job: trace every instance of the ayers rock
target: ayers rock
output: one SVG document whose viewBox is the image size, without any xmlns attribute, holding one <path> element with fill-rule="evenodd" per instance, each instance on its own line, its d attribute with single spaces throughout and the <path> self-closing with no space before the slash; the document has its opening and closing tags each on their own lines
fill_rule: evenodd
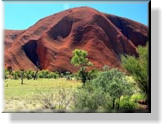
<svg viewBox="0 0 167 129">
<path fill-rule="evenodd" d="M 138 54 L 135 48 L 139 45 L 145 45 L 148 38 L 148 27 L 144 25 L 134 21 L 124 18 L 108 14 L 102 13 L 94 9 L 87 7 L 80 7 L 71 9 L 49 16 L 38 21 L 37 23 L 25 30 L 5 30 L 5 68 L 11 67 L 15 70 L 22 69 L 30 70 L 34 70 L 40 67 L 40 69 L 46 69 L 52 71 L 66 71 L 75 72 L 77 69 L 70 62 L 72 56 L 72 52 L 75 48 L 86 50 L 88 53 L 88 57 L 93 64 L 97 68 L 101 68 L 105 65 L 111 66 L 113 68 L 121 68 L 121 64 L 120 57 L 123 54 L 135 55 L 136 57 Z"/>
</svg>

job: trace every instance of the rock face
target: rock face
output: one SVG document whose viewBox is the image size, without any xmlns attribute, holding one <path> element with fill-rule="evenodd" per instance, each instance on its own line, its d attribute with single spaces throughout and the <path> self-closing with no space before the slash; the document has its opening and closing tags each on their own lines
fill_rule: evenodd
<svg viewBox="0 0 167 129">
<path fill-rule="evenodd" d="M 34 70 L 38 68 L 42 69 L 46 69 L 52 71 L 66 71 L 75 72 L 77 69 L 70 62 L 72 56 L 72 52 L 75 48 L 86 50 L 88 53 L 88 57 L 93 64 L 97 68 L 102 68 L 105 64 L 112 67 L 121 68 L 120 55 L 125 54 L 133 55 L 137 56 L 136 47 L 139 45 L 145 45 L 148 38 L 148 28 L 144 25 L 128 19 L 112 15 L 102 13 L 98 11 L 88 7 L 80 7 L 71 9 L 49 16 L 40 20 L 34 25 L 25 30 L 21 31 L 5 30 L 5 68 L 11 67 L 15 70 L 22 69 L 29 69 Z"/>
</svg>

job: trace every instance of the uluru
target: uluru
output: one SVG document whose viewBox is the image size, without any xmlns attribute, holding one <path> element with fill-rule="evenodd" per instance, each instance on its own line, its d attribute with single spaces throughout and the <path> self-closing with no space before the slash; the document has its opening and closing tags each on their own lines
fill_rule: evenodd
<svg viewBox="0 0 167 129">
<path fill-rule="evenodd" d="M 39 69 L 53 71 L 67 71 L 74 72 L 78 69 L 73 66 L 70 62 L 72 55 L 72 51 L 76 49 L 81 49 L 87 51 L 89 60 L 93 63 L 95 68 L 101 69 L 105 64 L 113 68 L 121 68 L 121 61 L 120 56 L 125 54 L 137 56 L 138 54 L 136 50 L 137 46 L 140 45 L 144 46 L 148 40 L 148 28 L 147 26 L 132 20 L 125 18 L 109 14 L 106 14 L 92 8 L 86 7 L 77 7 L 79 8 L 74 8 L 63 11 L 44 18 L 40 20 L 29 28 L 25 30 L 5 30 L 4 34 L 5 54 L 5 68 L 12 67 L 12 69 L 17 70 L 23 69 L 30 70 L 34 70 Z"/>
</svg>

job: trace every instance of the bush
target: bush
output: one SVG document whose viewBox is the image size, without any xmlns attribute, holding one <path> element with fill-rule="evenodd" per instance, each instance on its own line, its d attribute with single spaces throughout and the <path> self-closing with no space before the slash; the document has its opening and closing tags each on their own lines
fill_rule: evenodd
<svg viewBox="0 0 167 129">
<path fill-rule="evenodd" d="M 146 94 L 140 93 L 135 93 L 137 94 L 133 94 L 131 97 L 131 101 L 135 102 L 136 103 L 140 100 L 146 100 L 147 98 Z"/>
<path fill-rule="evenodd" d="M 131 95 L 133 96 L 122 96 L 120 100 L 120 109 L 124 110 L 129 109 L 129 110 L 136 109 L 140 109 L 139 104 L 138 102 L 141 101 L 145 101 L 146 99 L 146 95 L 142 93 L 137 93 L 135 94 Z"/>
<path fill-rule="evenodd" d="M 125 69 L 127 69 L 128 72 L 133 76 L 135 80 L 138 84 L 139 88 L 144 92 L 147 93 L 148 87 L 148 46 L 144 47 L 139 46 L 137 50 L 139 54 L 139 57 L 135 58 L 137 57 L 129 56 L 122 56 L 122 64 Z"/>
<path fill-rule="evenodd" d="M 126 80 L 126 76 L 121 72 L 116 69 L 112 69 L 112 70 L 104 72 L 101 72 L 98 77 L 91 82 L 93 86 L 100 87 L 104 90 L 103 91 L 108 93 L 114 98 L 119 98 L 123 95 L 132 95 L 132 94 L 134 90 L 133 88 L 135 88 Z"/>
<path fill-rule="evenodd" d="M 113 70 L 103 72 L 99 72 L 99 73 L 96 78 L 90 81 L 85 83 L 84 87 L 80 88 L 78 94 L 74 97 L 76 98 L 75 105 L 77 108 L 83 111 L 89 112 L 100 112 L 98 111 L 112 112 L 117 109 L 119 109 L 120 104 L 119 106 L 120 97 L 123 96 L 131 96 L 134 92 L 135 91 L 133 86 L 127 81 L 124 74 L 115 69 L 111 69 Z"/>
<path fill-rule="evenodd" d="M 98 76 L 99 72 L 97 69 L 94 69 L 90 70 L 87 74 L 87 80 L 89 80 L 89 81 L 94 79 Z"/>
<path fill-rule="evenodd" d="M 126 109 L 131 110 L 136 109 L 137 105 L 137 103 L 133 101 L 132 101 L 130 96 L 122 96 L 120 100 L 120 109 L 124 110 L 128 110 Z"/>
<path fill-rule="evenodd" d="M 13 79 L 17 80 L 18 79 L 21 77 L 21 72 L 19 71 L 13 71 L 12 73 Z"/>
<path fill-rule="evenodd" d="M 42 93 L 36 95 L 33 100 L 37 100 L 37 103 L 41 103 L 39 104 L 42 105 L 42 109 L 48 109 L 53 111 L 54 112 L 66 112 L 71 111 L 70 108 L 71 105 L 73 100 L 73 95 L 72 97 L 73 90 L 71 89 L 62 88 L 58 88 L 54 93 L 44 93 L 40 92 Z"/>
<path fill-rule="evenodd" d="M 54 78 L 55 79 L 59 77 L 58 73 L 54 72 L 50 72 L 48 76 L 48 78 Z"/>
<path fill-rule="evenodd" d="M 127 96 L 125 95 L 129 96 L 133 94 L 135 90 L 133 85 L 127 81 L 126 76 L 121 72 L 116 69 L 111 69 L 113 70 L 102 72 L 100 73 L 98 77 L 91 82 L 92 86 L 94 86 L 98 88 L 101 87 L 104 92 L 105 93 L 109 93 L 110 97 L 111 96 L 113 103 L 112 101 L 113 106 L 112 106 L 114 110 L 115 106 L 115 101 L 118 100 L 118 102 L 121 96 Z M 119 109 L 119 104 L 118 107 Z"/>
<path fill-rule="evenodd" d="M 67 80 L 71 80 L 73 76 L 71 72 L 67 71 L 66 72 L 60 73 L 60 76 L 67 79 Z"/>
<path fill-rule="evenodd" d="M 26 78 L 28 79 L 28 80 L 33 78 L 33 75 L 36 73 L 30 70 L 27 71 L 24 72 L 26 73 L 24 73 Z"/>
<path fill-rule="evenodd" d="M 50 71 L 44 70 L 41 71 L 42 75 L 42 78 L 48 78 L 49 72 Z"/>
<path fill-rule="evenodd" d="M 41 78 L 55 78 L 55 79 L 59 77 L 59 74 L 56 72 L 50 72 L 46 70 L 43 70 L 38 72 L 38 77 Z"/>
<path fill-rule="evenodd" d="M 106 100 L 106 96 L 103 91 L 104 90 L 102 90 L 99 88 L 92 90 L 91 91 L 85 88 L 81 88 L 80 90 L 79 88 L 77 92 L 76 92 L 74 97 L 75 99 L 74 103 L 75 111 L 82 112 L 100 112 L 103 108 L 103 107 L 105 104 Z"/>
<path fill-rule="evenodd" d="M 35 71 L 27 70 L 28 71 L 24 71 L 24 75 L 23 78 L 27 78 L 29 80 L 30 79 L 45 78 L 55 78 L 55 79 L 59 77 L 59 73 L 55 72 L 50 72 L 46 70 L 39 71 Z M 8 70 L 5 70 L 5 76 L 4 74 L 5 79 L 10 79 L 8 78 L 13 79 L 15 79 L 16 80 L 21 78 L 21 75 L 22 71 L 12 71 L 10 74 Z"/>
<path fill-rule="evenodd" d="M 9 78 L 9 71 L 5 69 L 4 78 L 7 79 Z"/>
</svg>

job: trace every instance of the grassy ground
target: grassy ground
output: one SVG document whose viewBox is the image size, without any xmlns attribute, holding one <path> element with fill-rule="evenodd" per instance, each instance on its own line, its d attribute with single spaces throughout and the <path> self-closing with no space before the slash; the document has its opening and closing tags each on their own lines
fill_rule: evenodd
<svg viewBox="0 0 167 129">
<path fill-rule="evenodd" d="M 73 99 L 73 95 L 72 95 L 76 88 L 81 86 L 81 82 L 73 80 L 67 80 L 63 78 L 58 78 L 60 79 L 48 79 L 28 80 L 24 79 L 24 83 L 22 86 L 20 80 L 13 80 L 9 79 L 5 80 L 5 112 L 27 112 L 56 111 L 70 111 Z"/>
<path fill-rule="evenodd" d="M 21 80 L 17 80 L 7 79 L 5 81 L 5 108 L 4 112 L 73 112 L 75 111 L 74 102 L 76 101 L 74 93 L 77 91 L 77 87 L 81 87 L 82 83 L 80 81 L 72 80 L 67 80 L 64 78 L 59 78 L 57 79 L 47 79 L 29 80 L 25 79 L 23 85 L 21 85 Z M 146 99 L 144 95 L 138 92 L 138 90 L 135 82 L 132 77 L 127 77 L 128 81 L 132 83 L 133 83 L 137 90 L 136 89 L 136 94 L 133 95 L 129 98 L 125 97 L 121 97 L 120 103 L 120 107 L 124 108 L 131 107 L 133 108 L 135 105 L 136 109 L 145 109 L 147 108 L 142 106 L 148 106 L 146 105 L 142 105 L 137 103 L 138 100 L 144 100 Z"/>
</svg>

